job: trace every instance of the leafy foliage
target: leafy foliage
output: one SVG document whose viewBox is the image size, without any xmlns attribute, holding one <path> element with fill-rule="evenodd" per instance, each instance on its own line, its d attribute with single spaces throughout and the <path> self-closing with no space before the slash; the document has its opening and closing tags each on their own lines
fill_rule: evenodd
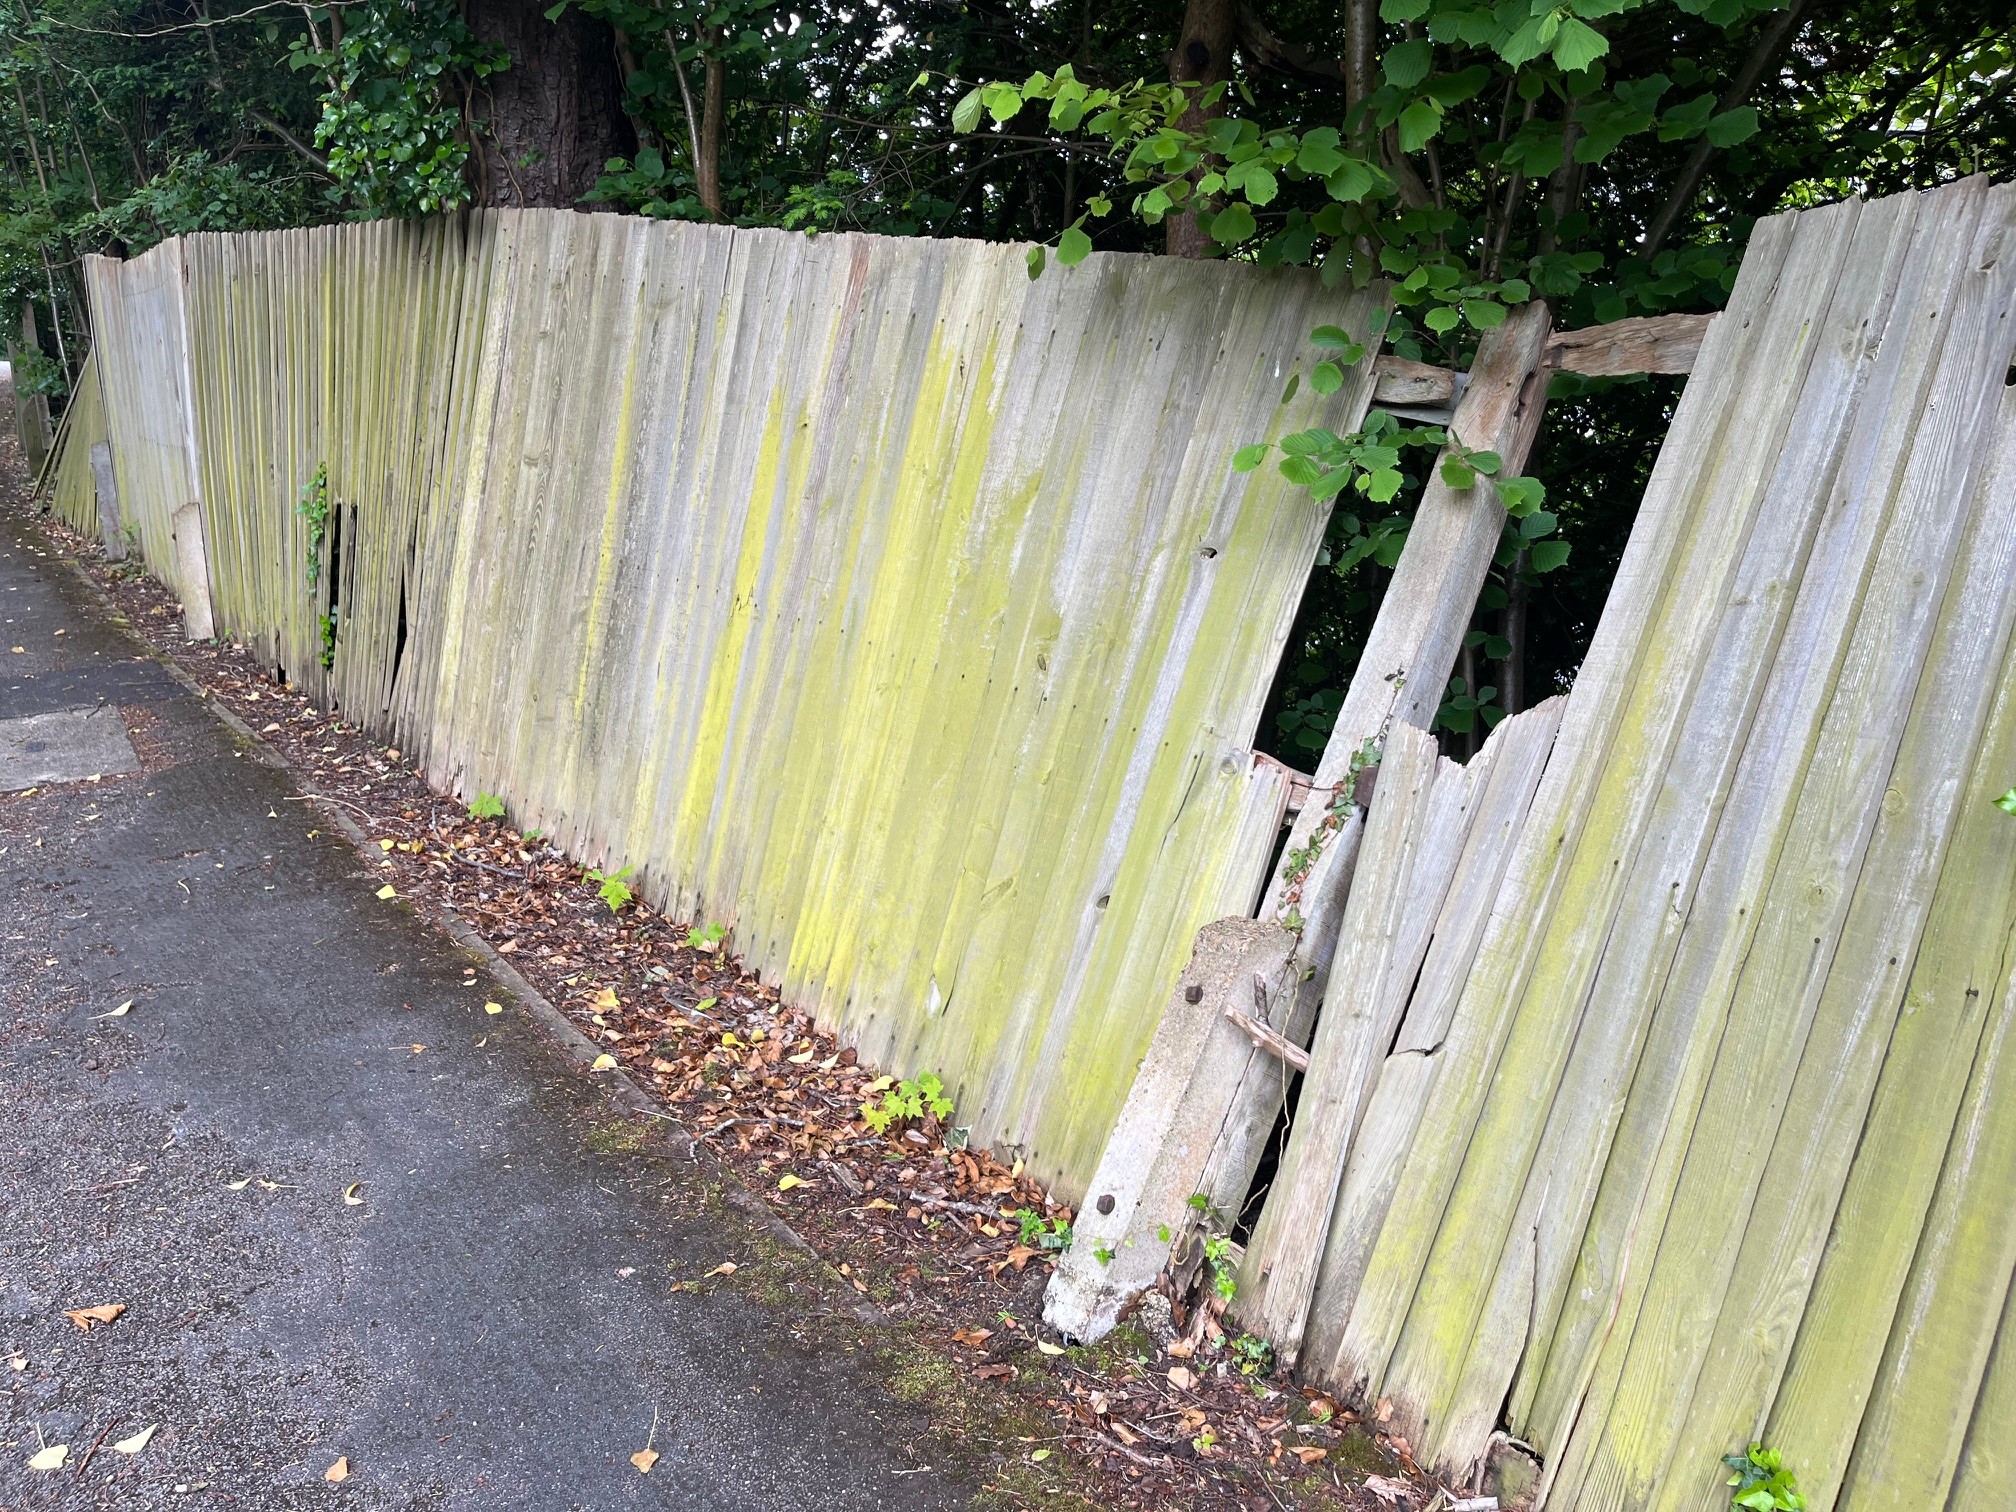
<svg viewBox="0 0 2016 1512">
<path fill-rule="evenodd" d="M 863 1104 L 861 1115 L 866 1126 L 875 1133 L 885 1133 L 898 1126 L 920 1122 L 928 1116 L 942 1123 L 952 1115 L 953 1103 L 944 1094 L 943 1080 L 936 1074 L 927 1072 L 915 1078 L 907 1078 L 892 1084 L 889 1078 L 878 1078 L 880 1085 L 871 1083 L 869 1090 L 879 1092 L 879 1100 L 872 1097 Z"/>
<path fill-rule="evenodd" d="M 1732 1507 L 1748 1509 L 1752 1512 L 1802 1512 L 1808 1501 L 1797 1491 L 1795 1477 L 1784 1466 L 1779 1451 L 1752 1443 L 1745 1454 L 1725 1456 L 1724 1463 L 1734 1472 L 1726 1483 L 1732 1488 Z"/>
<path fill-rule="evenodd" d="M 625 880 L 635 868 L 627 865 L 612 873 L 606 873 L 599 869 L 590 869 L 586 874 L 586 880 L 596 885 L 598 897 L 614 912 L 619 912 L 634 899 L 634 893 Z"/>
<path fill-rule="evenodd" d="M 287 49 L 290 69 L 314 69 L 327 81 L 314 141 L 326 150 L 328 175 L 368 214 L 404 218 L 457 208 L 472 197 L 462 171 L 472 147 L 461 92 L 462 80 L 481 80 L 511 65 L 506 53 L 478 42 L 450 0 L 366 0 L 329 16 L 327 44 L 311 13 L 309 36 L 295 36 Z"/>
<path fill-rule="evenodd" d="M 500 819 L 506 814 L 505 806 L 500 798 L 487 792 L 479 792 L 475 799 L 470 802 L 467 807 L 468 814 L 473 820 L 484 821 Z"/>
</svg>

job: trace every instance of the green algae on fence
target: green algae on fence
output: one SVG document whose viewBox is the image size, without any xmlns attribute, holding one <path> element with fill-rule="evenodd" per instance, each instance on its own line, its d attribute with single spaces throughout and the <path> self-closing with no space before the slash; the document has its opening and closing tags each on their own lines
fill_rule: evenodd
<svg viewBox="0 0 2016 1512">
<path fill-rule="evenodd" d="M 1354 429 L 1371 398 L 1369 361 L 1334 395 L 1279 400 L 1316 324 L 1368 336 L 1377 293 L 1332 294 L 1308 273 L 1107 254 L 1029 281 L 1019 249 L 966 242 L 798 235 L 538 211 L 249 235 L 185 237 L 127 265 L 94 264 L 113 437 L 150 519 L 185 495 L 203 500 L 217 623 L 290 677 L 420 756 L 437 781 L 503 796 L 513 816 L 593 863 L 632 867 L 641 896 L 675 914 L 729 924 L 732 947 L 883 1065 L 942 1072 L 976 1141 L 1015 1148 L 1072 1196 L 1087 1178 L 1198 926 L 1254 905 L 1283 792 L 1249 747 L 1329 512 L 1273 474 L 1234 475 L 1236 446 L 1316 424 Z M 163 374 L 177 335 L 187 355 L 184 444 L 153 419 L 185 390 L 136 396 L 131 374 Z M 331 514 L 313 585 L 297 495 L 326 466 Z M 156 530 L 142 544 L 158 571 L 170 560 Z"/>
</svg>

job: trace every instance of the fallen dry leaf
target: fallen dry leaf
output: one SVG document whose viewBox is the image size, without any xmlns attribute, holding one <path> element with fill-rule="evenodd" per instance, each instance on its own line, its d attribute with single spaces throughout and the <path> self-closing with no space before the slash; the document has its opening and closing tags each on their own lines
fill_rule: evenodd
<svg viewBox="0 0 2016 1512">
<path fill-rule="evenodd" d="M 361 1195 L 362 1182 L 354 1182 L 344 1189 L 342 1196 L 345 1205 L 363 1205 L 364 1201 Z"/>
<path fill-rule="evenodd" d="M 226 1189 L 232 1191 L 241 1191 L 250 1185 L 252 1178 L 247 1177 L 231 1182 L 225 1183 Z"/>
<path fill-rule="evenodd" d="M 394 898 L 398 895 L 395 887 L 390 884 L 386 884 L 376 891 L 375 896 L 381 900 Z"/>
<path fill-rule="evenodd" d="M 1390 1421 L 1393 1415 L 1393 1405 L 1390 1399 L 1382 1397 L 1377 1403 L 1374 1414 L 1375 1421 L 1382 1423 Z"/>
<path fill-rule="evenodd" d="M 1397 1504 L 1411 1498 L 1411 1489 L 1406 1482 L 1396 1479 L 1371 1474 L 1364 1483 L 1364 1488 L 1384 1503 Z"/>
<path fill-rule="evenodd" d="M 1016 1373 L 1014 1367 L 1005 1363 L 982 1364 L 973 1371 L 974 1377 L 982 1379 L 1012 1379 Z"/>
<path fill-rule="evenodd" d="M 1178 1390 L 1189 1390 L 1196 1384 L 1197 1376 L 1185 1366 L 1173 1366 L 1167 1373 L 1168 1382 Z"/>
<path fill-rule="evenodd" d="M 739 1269 L 735 1262 L 729 1261 L 718 1265 L 712 1270 L 706 1273 L 705 1279 L 717 1276 L 731 1276 Z"/>
<path fill-rule="evenodd" d="M 1315 1446 L 1289 1446 L 1289 1451 L 1304 1465 L 1312 1464 L 1324 1458 L 1328 1452 L 1326 1448 Z"/>
<path fill-rule="evenodd" d="M 65 1310 L 65 1315 L 81 1330 L 88 1331 L 95 1326 L 111 1323 L 126 1311 L 125 1304 L 107 1304 L 86 1308 Z"/>
<path fill-rule="evenodd" d="M 593 1002 L 593 1007 L 599 1011 L 614 1010 L 620 1006 L 619 998 L 613 988 L 604 987 L 597 994 Z"/>
<path fill-rule="evenodd" d="M 803 1179 L 793 1174 L 788 1174 L 779 1179 L 778 1186 L 779 1191 L 787 1191 L 806 1184 Z"/>
<path fill-rule="evenodd" d="M 500 1015 L 503 1011 L 502 1005 L 493 1001 L 484 1003 L 484 1010 L 487 1015 Z"/>
<path fill-rule="evenodd" d="M 324 1480 L 333 1483 L 340 1482 L 348 1478 L 350 1471 L 347 1456 L 340 1456 L 324 1473 Z"/>
<path fill-rule="evenodd" d="M 962 1327 L 954 1330 L 953 1337 L 957 1343 L 976 1348 L 984 1347 L 985 1341 L 993 1336 L 993 1330 L 982 1328 L 968 1328 Z"/>
<path fill-rule="evenodd" d="M 67 1459 L 68 1451 L 67 1444 L 46 1445 L 28 1460 L 28 1467 L 35 1470 L 46 1471 L 53 1471 L 61 1468 Z"/>
<path fill-rule="evenodd" d="M 1061 1356 L 1066 1352 L 1064 1348 L 1048 1341 L 1038 1340 L 1036 1346 L 1039 1352 L 1047 1356 Z"/>
<path fill-rule="evenodd" d="M 659 1453 L 648 1447 L 633 1454 L 630 1458 L 631 1463 L 636 1466 L 640 1473 L 648 1474 L 660 1457 Z"/>
<path fill-rule="evenodd" d="M 1170 1342 L 1166 1347 L 1165 1352 L 1172 1357 L 1179 1358 L 1190 1358 L 1194 1354 L 1196 1343 L 1195 1339 L 1179 1338 Z"/>
<path fill-rule="evenodd" d="M 94 1021 L 104 1019 L 125 1017 L 134 1006 L 134 1000 L 129 999 L 124 1002 L 114 1009 L 102 1014 L 93 1016 Z"/>
<path fill-rule="evenodd" d="M 1020 1245 L 1012 1246 L 1006 1257 L 1006 1263 L 1013 1265 L 1018 1272 L 1024 1268 L 1028 1260 L 1036 1257 L 1039 1252 L 1032 1248 Z"/>
<path fill-rule="evenodd" d="M 601 1072 L 615 1069 L 618 1064 L 614 1056 L 605 1052 L 598 1055 L 592 1064 L 591 1070 Z"/>
<path fill-rule="evenodd" d="M 128 1455 L 134 1455 L 143 1451 L 154 1434 L 158 1425 L 150 1424 L 138 1433 L 128 1438 L 115 1442 L 112 1446 L 115 1452 Z"/>
</svg>

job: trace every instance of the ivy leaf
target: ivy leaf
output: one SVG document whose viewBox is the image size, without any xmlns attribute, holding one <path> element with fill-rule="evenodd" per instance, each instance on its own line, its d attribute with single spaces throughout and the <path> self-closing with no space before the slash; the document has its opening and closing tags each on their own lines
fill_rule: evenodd
<svg viewBox="0 0 2016 1512">
<path fill-rule="evenodd" d="M 1058 240 L 1057 258 L 1061 266 L 1074 266 L 1082 262 L 1093 251 L 1090 237 L 1079 226 L 1074 225 L 1065 229 Z"/>
<path fill-rule="evenodd" d="M 976 87 L 964 96 L 954 108 L 952 120 L 955 131 L 963 134 L 972 132 L 978 125 L 982 107 L 982 90 Z"/>
<path fill-rule="evenodd" d="M 1759 116 L 1755 107 L 1743 106 L 1716 115 L 1706 125 L 1706 136 L 1711 144 L 1719 148 L 1734 146 L 1754 135 L 1759 129 Z"/>
<path fill-rule="evenodd" d="M 1555 62 L 1564 72 L 1572 73 L 1584 70 L 1611 50 L 1608 39 L 1579 19 L 1569 17 L 1562 19 L 1553 40 L 1552 51 Z"/>
<path fill-rule="evenodd" d="M 1409 90 L 1426 78 L 1432 63 L 1432 41 L 1426 37 L 1416 37 L 1400 43 L 1386 53 L 1382 65 L 1387 80 L 1398 89 Z"/>
</svg>

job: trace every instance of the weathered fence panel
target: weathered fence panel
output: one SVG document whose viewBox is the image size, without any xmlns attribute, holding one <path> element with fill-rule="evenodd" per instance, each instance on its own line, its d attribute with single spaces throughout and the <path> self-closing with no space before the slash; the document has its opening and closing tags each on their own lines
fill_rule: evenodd
<svg viewBox="0 0 2016 1512">
<path fill-rule="evenodd" d="M 1757 228 L 1729 307 L 1707 335 L 1611 596 L 1523 819 L 1490 831 L 1502 873 L 1488 925 L 1438 922 L 1467 963 L 1452 1014 L 1440 973 L 1424 968 L 1354 1137 L 1325 1090 L 1362 1076 L 1362 1048 L 1331 1024 L 1391 1011 L 1374 989 L 1333 978 L 1296 1127 L 1249 1252 L 1241 1312 L 1339 1389 L 1384 1398 L 1423 1458 L 1462 1468 L 1502 1429 L 1542 1452 L 1550 1507 L 1706 1509 L 1728 1505 L 1721 1458 L 1764 1436 L 1788 1456 L 1814 1509 L 2000 1506 L 1987 1487 L 2016 1435 L 2016 1393 L 1999 1331 L 2016 1271 L 2016 824 L 1993 801 L 2016 780 L 2016 390 L 2005 386 L 2016 341 L 2016 188 L 1971 180 L 1935 192 L 1782 216 Z M 1424 859 L 1367 845 L 1351 896 L 1397 897 Z M 1381 784 L 1366 833 L 1402 823 L 1406 800 Z"/>
<path fill-rule="evenodd" d="M 641 893 L 678 914 L 730 924 L 735 948 L 883 1065 L 943 1072 L 976 1139 L 1022 1150 L 1038 1173 L 1081 1191 L 1199 926 L 1253 908 L 1278 830 L 1285 790 L 1249 745 L 1328 513 L 1271 473 L 1232 474 L 1235 447 L 1315 423 L 1352 429 L 1371 398 L 1369 361 L 1335 395 L 1280 398 L 1314 324 L 1368 331 L 1377 294 L 1330 294 L 1305 273 L 1111 255 L 1028 280 L 1019 248 L 962 242 L 792 235 L 530 210 L 438 222 L 182 239 L 129 264 L 93 267 L 111 430 L 149 563 L 166 571 L 171 501 L 201 498 L 218 626 L 424 758 L 438 781 L 504 796 L 515 820 L 606 866 L 634 865 Z M 319 548 L 297 506 L 319 466 L 330 512 Z"/>
</svg>

